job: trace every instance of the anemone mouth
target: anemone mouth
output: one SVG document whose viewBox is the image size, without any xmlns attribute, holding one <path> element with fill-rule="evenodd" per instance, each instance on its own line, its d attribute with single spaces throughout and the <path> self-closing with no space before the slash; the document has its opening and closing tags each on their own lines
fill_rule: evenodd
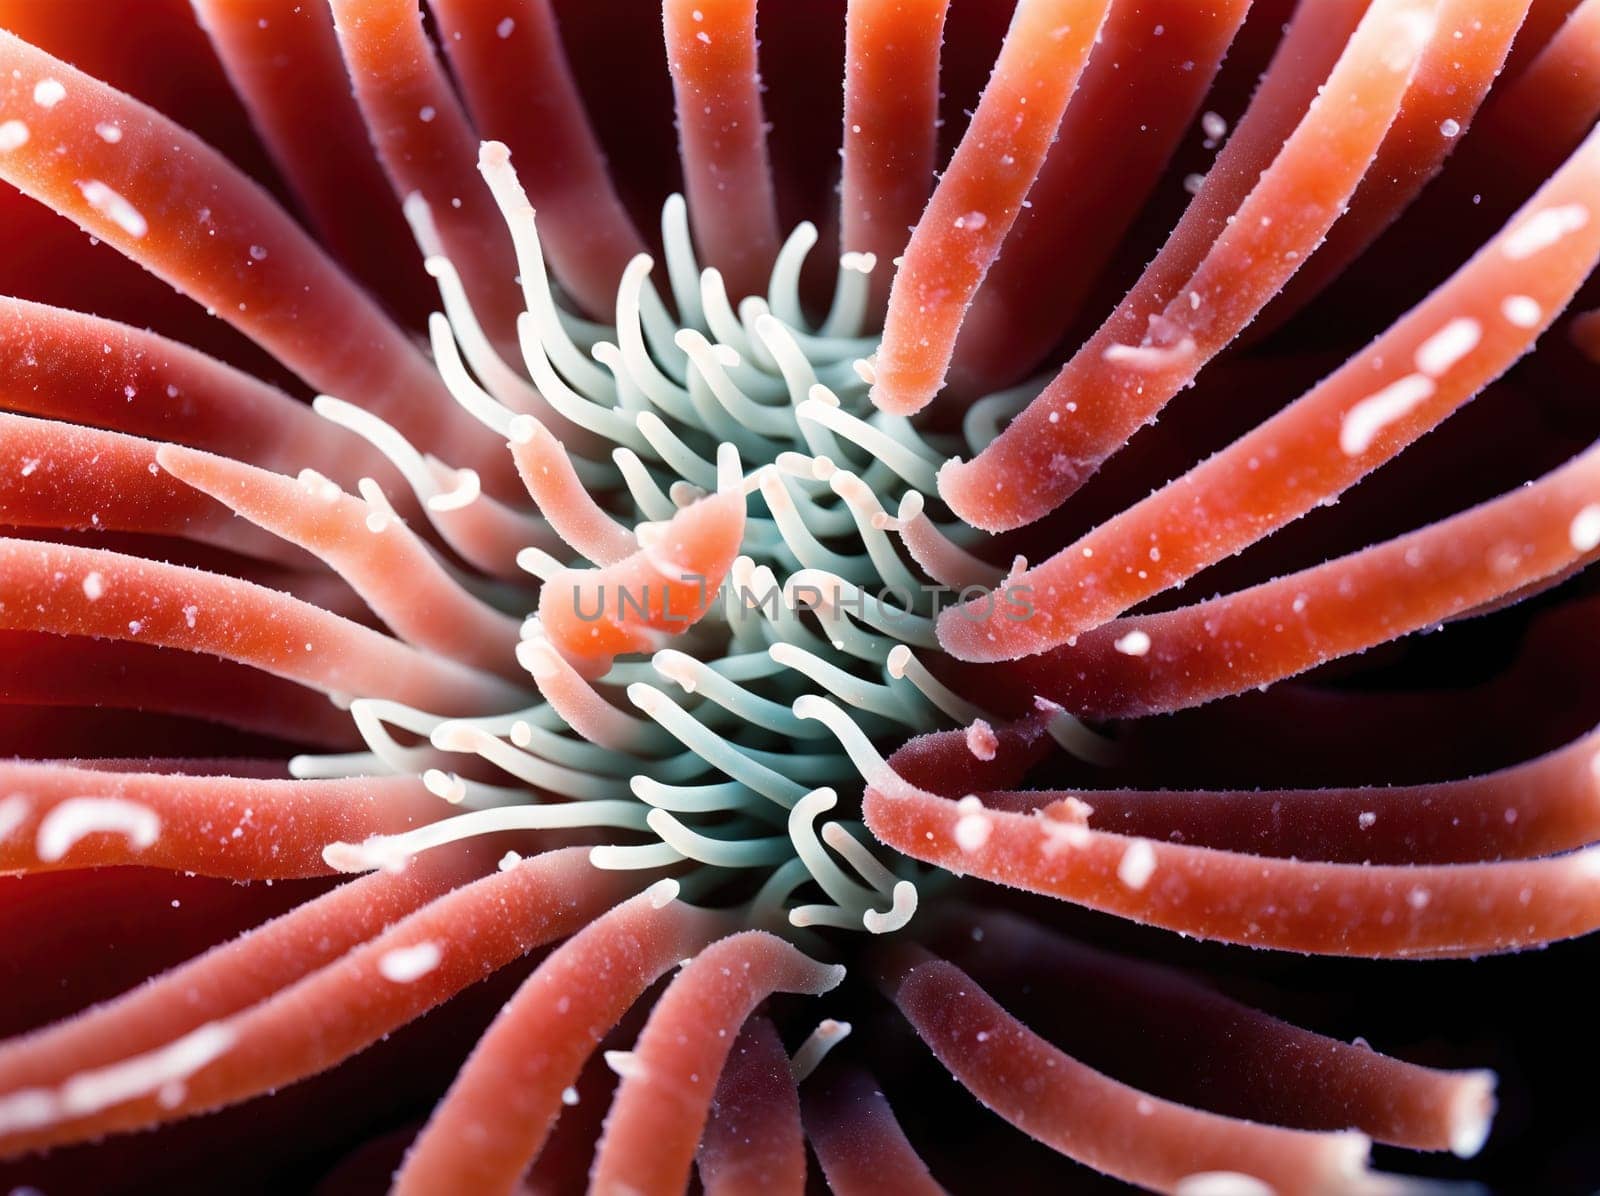
<svg viewBox="0 0 1600 1196">
<path fill-rule="evenodd" d="M 1552 591 L 1507 682 L 1561 682 L 1587 604 L 1557 606 L 1600 552 L 1600 460 L 1591 419 L 1548 398 L 1595 359 L 1594 266 L 1600 255 L 1597 0 L 1343 0 L 1297 4 L 1023 0 L 1009 15 L 987 83 L 941 144 L 945 3 L 853 0 L 844 11 L 845 99 L 837 218 L 797 222 L 768 116 L 754 0 L 665 0 L 661 22 L 683 174 L 653 233 L 634 227 L 548 4 L 515 0 L 491 21 L 476 1 L 348 0 L 254 14 L 221 0 L 194 5 L 304 213 L 303 223 L 197 137 L 63 61 L 0 31 L 0 175 L 206 305 L 317 393 L 309 404 L 153 334 L 23 301 L 0 301 L 8 390 L 0 445 L 0 561 L 0 697 L 71 707 L 115 675 L 124 706 L 268 737 L 270 760 L 20 761 L 0 766 L 0 871 L 27 873 L 139 864 L 242 881 L 353 877 L 120 998 L 0 1046 L 0 1154 L 13 1157 L 218 1110 L 335 1068 L 494 972 L 534 959 L 392 1175 L 396 1191 L 515 1190 L 531 1166 L 596 1191 L 738 1190 L 752 1173 L 803 1189 L 810 1146 L 836 1190 L 928 1189 L 974 1162 L 936 1139 L 905 1039 L 1041 1152 L 1161 1192 L 1389 1190 L 1368 1161 L 1373 1142 L 1471 1157 L 1491 1133 L 1495 1076 L 1422 1067 L 1279 1022 L 1171 969 L 1084 946 L 1048 901 L 1186 937 L 1312 955 L 1414 960 L 1474 957 L 1584 936 L 1600 925 L 1600 732 L 1520 722 L 1509 694 L 1338 690 L 1325 666 Z M 438 296 L 420 344 L 305 231 L 350 249 L 360 207 L 410 233 Z M 1439 749 L 1463 715 L 1498 747 Z M 299 128 L 319 108 L 330 152 L 310 153 Z M 1370 275 L 1401 252 L 1420 285 Z M 1469 478 L 1491 441 L 1505 467 Z"/>
</svg>

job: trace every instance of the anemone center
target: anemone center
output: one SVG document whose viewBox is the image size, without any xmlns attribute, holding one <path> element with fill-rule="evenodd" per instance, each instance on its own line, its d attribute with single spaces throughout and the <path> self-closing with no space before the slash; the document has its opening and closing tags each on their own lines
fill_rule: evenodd
<svg viewBox="0 0 1600 1196">
<path fill-rule="evenodd" d="M 524 375 L 497 355 L 417 200 L 407 207 L 443 299 L 430 331 L 439 372 L 460 404 L 507 440 L 551 534 L 520 552 L 517 563 L 542 583 L 538 609 L 526 616 L 517 655 L 540 693 L 523 710 L 453 720 L 378 699 L 351 703 L 369 752 L 362 758 L 298 759 L 302 776 L 371 768 L 419 773 L 431 791 L 463 812 L 412 833 L 329 847 L 328 862 L 346 870 L 402 866 L 413 853 L 469 835 L 513 829 L 604 827 L 607 840 L 591 851 L 597 867 L 641 869 L 680 865 L 688 896 L 747 905 L 751 922 L 888 931 L 907 923 L 917 903 L 915 864 L 881 855 L 853 814 L 864 778 L 883 766 L 879 750 L 917 733 L 968 723 L 977 752 L 986 742 L 985 712 L 948 690 L 925 668 L 939 608 L 999 579 L 961 547 L 970 530 L 934 519 L 937 468 L 954 454 L 980 449 L 1037 388 L 1025 387 L 975 403 L 959 435 L 931 435 L 873 407 L 868 396 L 877 337 L 868 322 L 870 255 L 843 253 L 826 316 L 808 320 L 800 281 L 817 229 L 801 223 L 781 246 L 766 296 L 729 296 L 718 271 L 697 262 L 682 197 L 665 202 L 661 230 L 671 307 L 652 285 L 653 260 L 640 254 L 622 274 L 612 324 L 594 324 L 568 311 L 549 281 L 534 217 L 502 147 L 487 144 L 480 165 L 512 232 L 527 305 L 517 327 Z M 392 429 L 342 406 L 318 406 L 392 455 L 432 511 L 483 501 L 475 478 L 417 455 Z"/>
</svg>

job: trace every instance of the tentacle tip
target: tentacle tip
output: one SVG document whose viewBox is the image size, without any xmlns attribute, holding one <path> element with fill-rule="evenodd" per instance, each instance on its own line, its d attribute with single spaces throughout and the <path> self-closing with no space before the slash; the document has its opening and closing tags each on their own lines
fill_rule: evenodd
<svg viewBox="0 0 1600 1196">
<path fill-rule="evenodd" d="M 658 910 L 665 908 L 678 898 L 681 887 L 676 879 L 665 878 L 654 883 L 645 890 L 645 895 L 652 908 Z"/>
<path fill-rule="evenodd" d="M 849 972 L 844 964 L 821 965 L 820 976 L 816 989 L 817 994 L 833 990 L 841 983 Z"/>
<path fill-rule="evenodd" d="M 366 851 L 361 845 L 338 841 L 325 846 L 321 854 L 324 862 L 337 873 L 355 874 L 370 871 L 373 865 L 369 861 Z"/>
<path fill-rule="evenodd" d="M 531 415 L 525 414 L 520 414 L 511 419 L 508 431 L 508 439 L 514 445 L 526 445 L 533 442 L 541 428 L 539 421 Z"/>
<path fill-rule="evenodd" d="M 1450 1123 L 1449 1147 L 1453 1154 L 1462 1159 L 1473 1158 L 1481 1152 L 1491 1133 L 1496 1109 L 1495 1089 L 1496 1077 L 1492 1071 L 1473 1072 L 1462 1084 L 1452 1104 Z"/>
<path fill-rule="evenodd" d="M 901 880 L 894 885 L 891 909 L 884 912 L 869 910 L 863 915 L 863 925 L 868 932 L 875 934 L 892 933 L 905 927 L 914 916 L 918 903 L 918 891 L 912 882 Z"/>
</svg>

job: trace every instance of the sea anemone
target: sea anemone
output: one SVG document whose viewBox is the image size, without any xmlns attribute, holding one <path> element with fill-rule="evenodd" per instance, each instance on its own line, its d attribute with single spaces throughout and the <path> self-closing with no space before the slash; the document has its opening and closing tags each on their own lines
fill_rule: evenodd
<svg viewBox="0 0 1600 1196">
<path fill-rule="evenodd" d="M 0 866 L 9 990 L 0 1073 L 0 1178 L 55 1191 L 745 1192 L 1089 1189 L 1111 1181 L 1183 1194 L 1400 1190 L 1398 1171 L 1475 1176 L 1511 1034 L 1485 1002 L 1452 1021 L 1441 1003 L 1498 964 L 1303 960 L 1467 961 L 1584 936 L 1600 923 L 1600 763 L 1588 566 L 1600 553 L 1600 423 L 1587 399 L 1600 358 L 1600 0 L 787 0 L 733 0 L 201 0 L 7 1 L 0 4 L 0 170 L 8 216 L 0 326 L 0 696 Z M 1513 1141 L 1500 1157 L 1536 1186 L 1595 1179 L 1590 1156 L 1545 1168 Z M 1279 1020 L 1297 986 L 1304 1020 L 1338 1031 L 1359 1013 L 1393 1054 Z M 1536 1100 L 1525 1075 L 1508 1077 L 1522 1137 Z"/>
</svg>

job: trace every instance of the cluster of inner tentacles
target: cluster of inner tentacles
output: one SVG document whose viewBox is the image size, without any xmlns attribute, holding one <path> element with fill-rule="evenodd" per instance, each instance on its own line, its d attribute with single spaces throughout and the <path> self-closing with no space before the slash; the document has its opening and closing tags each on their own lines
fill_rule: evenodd
<svg viewBox="0 0 1600 1196">
<path fill-rule="evenodd" d="M 663 0 L 682 182 L 646 228 L 617 188 L 548 0 L 411 0 L 407 0 L 194 0 L 194 9 L 300 214 L 157 110 L 0 29 L 0 177 L 138 263 L 264 350 L 283 387 L 152 331 L 15 297 L 0 303 L 0 689 L 20 728 L 0 769 L 0 874 L 131 867 L 312 887 L 283 913 L 116 998 L 0 1044 L 0 1155 L 17 1158 L 219 1110 L 328 1072 L 499 971 L 523 975 L 404 1151 L 393 1190 L 658 1192 L 804 1191 L 809 1157 L 838 1193 L 940 1188 L 885 1091 L 899 1049 L 849 1030 L 886 1004 L 975 1100 L 1045 1147 L 1126 1183 L 1184 1194 L 1388 1190 L 1402 1181 L 1369 1169 L 1372 1142 L 1473 1156 L 1491 1131 L 1493 1075 L 1428 1068 L 1290 1026 L 1176 970 L 1080 944 L 1023 891 L 1200 939 L 1312 954 L 1428 960 L 1539 946 L 1600 927 L 1600 734 L 1550 681 L 1594 666 L 1580 572 L 1600 554 L 1600 457 L 1588 418 L 1541 394 L 1595 385 L 1600 199 L 1600 0 L 1019 0 L 975 106 L 955 130 L 940 119 L 946 0 L 849 0 L 838 204 L 782 236 L 783 197 L 753 0 Z M 1543 593 L 1519 659 L 1493 683 L 1444 694 L 1289 679 L 1415 633 L 1494 613 Z M 415 244 L 436 289 L 424 339 L 374 297 L 368 224 Z M 1066 1004 L 1117 1050 L 1163 1042 L 1167 1072 L 1120 1078 L 1067 1052 Z M 95 706 L 126 712 L 141 753 L 51 723 Z M 1238 761 L 1259 754 L 1327 786 L 1268 784 Z M 1402 311 L 1396 269 L 1432 288 Z"/>
</svg>

